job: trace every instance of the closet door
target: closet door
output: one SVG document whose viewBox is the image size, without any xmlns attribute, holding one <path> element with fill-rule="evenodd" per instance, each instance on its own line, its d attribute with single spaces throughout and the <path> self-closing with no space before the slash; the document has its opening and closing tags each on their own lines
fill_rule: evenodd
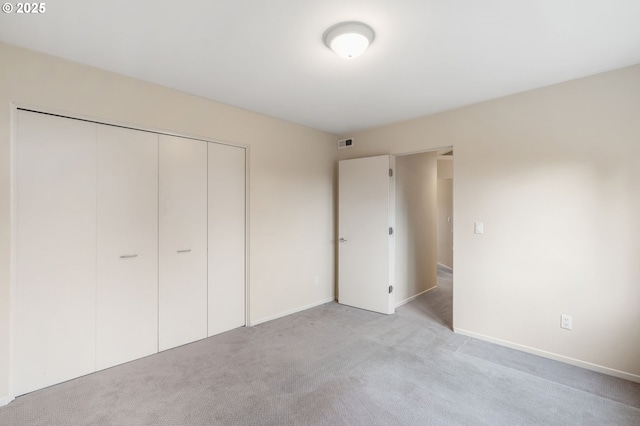
<svg viewBox="0 0 640 426">
<path fill-rule="evenodd" d="M 245 325 L 245 149 L 213 143 L 208 143 L 208 245 L 209 249 L 208 268 L 208 335 L 210 336 Z"/>
<path fill-rule="evenodd" d="M 96 164 L 95 124 L 25 111 L 18 111 L 17 146 L 17 260 L 15 304 L 15 343 L 14 394 L 19 395 L 89 373 L 94 371 L 95 310 L 96 200 L 95 194 Z"/>
<path fill-rule="evenodd" d="M 97 238 L 96 359 L 97 369 L 103 369 L 157 352 L 158 348 L 158 171 L 158 134 L 103 125 L 99 125 L 97 135 Z"/>
<path fill-rule="evenodd" d="M 163 135 L 160 135 L 159 144 L 159 318 L 159 349 L 164 350 L 207 337 L 207 142 Z"/>
</svg>

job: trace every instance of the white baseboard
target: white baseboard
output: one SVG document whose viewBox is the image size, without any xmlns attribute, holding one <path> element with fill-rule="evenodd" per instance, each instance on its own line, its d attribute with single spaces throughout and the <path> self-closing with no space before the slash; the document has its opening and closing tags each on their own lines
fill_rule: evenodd
<svg viewBox="0 0 640 426">
<path fill-rule="evenodd" d="M 15 398 L 6 397 L 2 397 L 1 399 L 0 397 L 0 407 L 7 405 Z"/>
<path fill-rule="evenodd" d="M 331 297 L 317 302 L 296 308 L 273 315 L 269 316 L 253 321 L 251 321 L 250 326 L 254 326 L 263 323 L 280 318 L 299 312 L 318 306 L 331 302 L 335 301 L 335 297 Z"/>
<path fill-rule="evenodd" d="M 402 301 L 398 302 L 395 304 L 395 308 L 398 308 L 416 299 L 422 295 L 436 288 L 438 286 L 434 286 L 432 287 Z"/>
<path fill-rule="evenodd" d="M 453 272 L 453 271 L 452 267 L 450 267 L 441 263 L 438 262 L 437 264 L 438 266 L 448 270 L 449 271 Z"/>
<path fill-rule="evenodd" d="M 612 376 L 635 382 L 640 383 L 640 375 L 630 373 L 595 364 L 577 359 L 519 344 L 491 337 L 470 331 L 454 327 L 454 332 L 459 334 L 489 342 L 513 349 L 547 358 L 601 373 Z"/>
</svg>

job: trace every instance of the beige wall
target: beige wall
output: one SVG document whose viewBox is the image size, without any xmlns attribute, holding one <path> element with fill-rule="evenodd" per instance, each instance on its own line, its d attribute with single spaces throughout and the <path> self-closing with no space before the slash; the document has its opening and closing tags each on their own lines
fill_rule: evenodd
<svg viewBox="0 0 640 426">
<path fill-rule="evenodd" d="M 453 179 L 453 156 L 443 156 L 438 158 L 437 165 L 437 175 L 438 179 Z M 445 157 L 446 159 L 441 158 Z"/>
<path fill-rule="evenodd" d="M 338 152 L 340 159 L 382 154 L 397 154 L 453 146 L 455 154 L 454 187 L 454 265 L 454 327 L 456 331 L 620 376 L 640 381 L 640 229 L 640 68 L 636 66 L 626 68 L 430 116 L 347 135 L 357 139 L 356 147 Z M 573 331 L 559 328 L 561 314 L 573 315 Z M 484 222 L 485 232 L 482 236 L 473 233 L 473 221 Z"/>
<path fill-rule="evenodd" d="M 9 396 L 10 288 L 10 177 L 11 103 L 16 102 L 72 115 L 89 116 L 101 120 L 216 140 L 224 140 L 248 145 L 250 149 L 250 315 L 254 323 L 305 307 L 334 299 L 334 245 L 333 241 L 334 225 L 333 200 L 336 155 L 335 136 L 136 80 L 6 45 L 0 44 L 0 186 L 0 406 Z M 315 275 L 320 275 L 320 285 L 313 284 Z"/>
<path fill-rule="evenodd" d="M 427 290 L 436 286 L 437 224 L 437 152 L 400 156 L 395 159 L 396 179 L 396 192 L 395 277 L 395 299 L 397 304 L 402 304 L 413 297 L 422 293 Z"/>
<path fill-rule="evenodd" d="M 438 213 L 437 224 L 437 262 L 452 269 L 453 267 L 453 181 L 452 177 L 440 177 L 441 175 L 446 176 L 445 172 L 441 173 L 442 169 L 451 168 L 452 160 L 438 160 L 437 198 Z"/>
</svg>

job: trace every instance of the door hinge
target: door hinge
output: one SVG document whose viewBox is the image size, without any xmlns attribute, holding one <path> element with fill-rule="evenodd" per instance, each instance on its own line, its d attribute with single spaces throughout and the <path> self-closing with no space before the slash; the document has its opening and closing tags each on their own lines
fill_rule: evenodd
<svg viewBox="0 0 640 426">
<path fill-rule="evenodd" d="M 391 227 L 389 227 L 389 235 L 393 235 L 393 228 Z"/>
<path fill-rule="evenodd" d="M 390 295 L 393 291 L 393 287 L 391 284 L 389 287 L 389 293 Z"/>
<path fill-rule="evenodd" d="M 390 167 L 389 172 L 389 177 L 392 177 L 393 175 L 393 171 Z"/>
</svg>

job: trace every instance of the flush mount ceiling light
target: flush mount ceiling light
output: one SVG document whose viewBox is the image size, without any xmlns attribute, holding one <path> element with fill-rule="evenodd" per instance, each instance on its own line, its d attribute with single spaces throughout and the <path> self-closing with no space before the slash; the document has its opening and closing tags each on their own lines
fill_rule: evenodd
<svg viewBox="0 0 640 426">
<path fill-rule="evenodd" d="M 359 56 L 363 53 L 374 39 L 374 33 L 373 29 L 364 23 L 356 22 L 342 22 L 331 27 L 324 33 L 323 38 L 325 45 L 342 57 L 349 59 Z"/>
</svg>

